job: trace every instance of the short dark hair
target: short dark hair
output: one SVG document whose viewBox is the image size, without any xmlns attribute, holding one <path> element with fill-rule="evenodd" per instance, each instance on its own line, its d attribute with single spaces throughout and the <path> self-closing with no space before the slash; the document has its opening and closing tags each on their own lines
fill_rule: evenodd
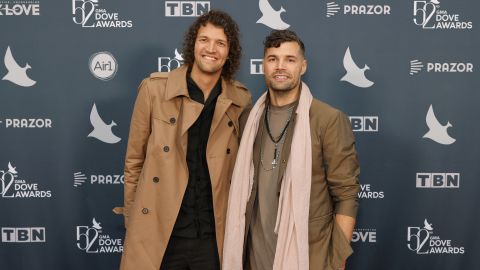
<svg viewBox="0 0 480 270">
<path fill-rule="evenodd" d="M 282 43 L 287 42 L 296 42 L 299 46 L 303 55 L 305 55 L 305 48 L 304 44 L 300 38 L 298 37 L 296 33 L 290 30 L 274 30 L 270 32 L 270 34 L 265 38 L 264 45 L 264 56 L 267 50 L 268 49 L 273 47 L 277 48 L 280 47 Z"/>
<path fill-rule="evenodd" d="M 194 51 L 196 38 L 197 38 L 198 31 L 201 26 L 205 26 L 210 23 L 223 29 L 227 38 L 229 49 L 228 58 L 222 69 L 222 75 L 224 79 L 231 80 L 236 72 L 239 68 L 242 49 L 240 43 L 239 37 L 240 33 L 239 28 L 235 21 L 225 12 L 218 10 L 210 10 L 209 12 L 202 15 L 196 19 L 194 23 L 190 26 L 185 35 L 183 45 L 183 53 L 184 63 L 191 67 L 195 60 Z"/>
</svg>

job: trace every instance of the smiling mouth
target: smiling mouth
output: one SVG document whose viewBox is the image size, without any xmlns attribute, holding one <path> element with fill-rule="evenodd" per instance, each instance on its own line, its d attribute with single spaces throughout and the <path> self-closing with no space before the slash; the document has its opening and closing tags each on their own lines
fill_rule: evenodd
<svg viewBox="0 0 480 270">
<path fill-rule="evenodd" d="M 215 57 L 207 55 L 204 55 L 201 57 L 209 61 L 215 61 L 218 59 Z"/>
<path fill-rule="evenodd" d="M 274 75 L 273 78 L 277 81 L 284 81 L 288 79 L 289 77 L 287 75 L 281 74 L 276 74 L 278 75 Z"/>
</svg>

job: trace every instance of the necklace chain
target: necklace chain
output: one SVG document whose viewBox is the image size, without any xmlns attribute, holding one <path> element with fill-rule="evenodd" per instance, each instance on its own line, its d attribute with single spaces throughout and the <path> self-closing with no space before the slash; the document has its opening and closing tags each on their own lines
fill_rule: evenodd
<svg viewBox="0 0 480 270">
<path fill-rule="evenodd" d="M 291 119 L 292 114 L 294 105 L 292 106 L 287 109 L 288 111 L 288 117 L 284 126 L 278 138 L 274 138 L 271 132 L 269 122 L 269 106 L 267 106 L 264 120 L 265 122 L 264 129 L 265 131 L 265 126 L 266 127 L 269 138 L 274 144 L 275 145 L 273 159 L 271 163 L 272 167 L 270 168 L 266 168 L 264 164 L 264 147 L 263 142 L 260 150 L 261 158 L 260 162 L 264 170 L 269 171 L 274 169 L 277 167 L 279 158 L 280 152 L 278 149 L 278 145 L 284 138 Z"/>
</svg>

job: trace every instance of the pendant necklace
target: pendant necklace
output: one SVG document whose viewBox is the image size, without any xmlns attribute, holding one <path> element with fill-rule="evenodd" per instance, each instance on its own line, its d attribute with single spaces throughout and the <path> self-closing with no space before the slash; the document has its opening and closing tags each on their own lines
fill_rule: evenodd
<svg viewBox="0 0 480 270">
<path fill-rule="evenodd" d="M 273 159 L 271 163 L 272 167 L 267 169 L 264 165 L 264 150 L 262 145 L 261 150 L 261 163 L 263 168 L 267 171 L 269 171 L 275 169 L 279 163 L 279 153 L 278 146 L 279 142 L 283 139 L 290 122 L 293 110 L 294 105 L 287 109 L 289 113 L 288 112 L 288 117 L 284 126 L 280 134 L 277 138 L 274 138 L 271 131 L 269 121 L 269 107 L 271 106 L 267 106 L 264 121 L 265 125 L 269 138 L 274 144 L 274 150 Z"/>
</svg>

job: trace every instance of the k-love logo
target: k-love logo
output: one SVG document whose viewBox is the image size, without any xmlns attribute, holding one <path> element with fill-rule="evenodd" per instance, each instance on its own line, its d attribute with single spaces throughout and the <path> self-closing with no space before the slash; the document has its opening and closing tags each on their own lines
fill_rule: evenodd
<svg viewBox="0 0 480 270">
<path fill-rule="evenodd" d="M 358 194 L 358 198 L 363 199 L 383 199 L 385 196 L 384 191 L 378 190 L 373 189 L 371 184 L 361 184 L 360 187 L 361 189 L 359 193 Z"/>
<path fill-rule="evenodd" d="M 100 0 L 72 0 L 72 9 L 73 19 L 74 23 L 81 25 L 82 27 L 95 28 L 130 28 L 134 26 L 132 20 L 125 20 L 120 18 L 118 12 L 109 12 L 105 9 L 99 7 Z"/>
<path fill-rule="evenodd" d="M 447 124 L 443 125 L 440 123 L 434 113 L 432 104 L 430 105 L 426 117 L 426 123 L 429 129 L 428 132 L 423 135 L 423 138 L 427 138 L 432 140 L 440 144 L 447 145 L 453 144 L 456 140 L 448 134 L 447 129 L 453 125 L 448 121 Z"/>
<path fill-rule="evenodd" d="M 361 69 L 355 62 L 351 54 L 349 46 L 348 46 L 343 59 L 343 65 L 347 73 L 339 80 L 348 82 L 353 85 L 358 87 L 365 88 L 371 87 L 375 83 L 366 77 L 365 72 L 370 69 L 366 64 Z"/>
<path fill-rule="evenodd" d="M 425 64 L 417 59 L 415 59 L 410 61 L 410 75 L 415 75 L 425 70 L 428 73 L 473 73 L 474 67 L 473 63 L 465 62 L 426 62 Z M 426 64 L 426 70 L 424 68 Z"/>
<path fill-rule="evenodd" d="M 452 240 L 443 240 L 438 236 L 433 234 L 434 229 L 432 224 L 425 219 L 424 222 L 423 227 L 418 226 L 416 227 L 407 227 L 407 246 L 409 250 L 413 251 L 417 254 L 421 255 L 434 254 L 448 254 L 457 255 L 465 253 L 465 248 L 462 246 L 455 246 L 452 244 Z"/>
<path fill-rule="evenodd" d="M 94 129 L 89 133 L 87 137 L 92 137 L 97 139 L 105 143 L 112 144 L 118 143 L 122 139 L 115 135 L 112 130 L 112 127 L 118 125 L 112 120 L 110 124 L 106 124 L 102 119 L 99 114 L 97 110 L 96 104 L 94 102 L 90 115 L 90 121 Z"/>
<path fill-rule="evenodd" d="M 391 9 L 390 5 L 366 4 L 359 4 L 361 5 L 353 4 L 342 4 L 340 5 L 335 2 L 327 2 L 326 7 L 327 5 L 326 16 L 328 18 L 333 17 L 339 12 L 345 15 L 390 15 Z"/>
<path fill-rule="evenodd" d="M 76 236 L 77 242 L 76 244 L 79 249 L 88 253 L 122 253 L 123 249 L 122 238 L 113 238 L 108 234 L 104 233 L 100 222 L 97 222 L 95 218 L 93 218 L 91 227 L 87 225 L 83 226 L 76 226 Z"/>
<path fill-rule="evenodd" d="M 87 175 L 80 171 L 73 174 L 74 178 L 73 177 L 74 183 L 74 187 L 79 187 L 83 185 L 84 183 L 88 183 L 92 185 L 123 185 L 124 183 L 124 175 L 122 174 L 90 174 L 87 178 Z"/>
<path fill-rule="evenodd" d="M 472 29 L 473 25 L 472 21 L 462 21 L 459 14 L 451 13 L 451 14 L 446 10 L 440 9 L 440 0 L 432 0 L 428 1 L 413 1 L 413 22 L 417 25 L 422 27 L 422 29 L 456 29 L 461 30 Z M 454 5 L 455 1 L 450 1 L 449 5 Z"/>
<path fill-rule="evenodd" d="M 19 86 L 25 87 L 29 87 L 35 85 L 36 81 L 31 79 L 27 74 L 27 70 L 31 68 L 31 67 L 27 62 L 23 68 L 17 62 L 13 56 L 10 46 L 8 46 L 5 53 L 4 59 L 4 63 L 6 68 L 8 72 L 4 76 L 1 80 L 6 80 L 11 82 Z"/>
<path fill-rule="evenodd" d="M 40 190 L 38 183 L 32 183 L 22 179 L 18 179 L 18 173 L 16 167 L 15 168 L 10 161 L 8 164 L 8 170 L 0 170 L 0 194 L 2 198 L 12 198 L 16 199 L 21 198 L 51 198 L 52 194 L 51 190 Z"/>
<path fill-rule="evenodd" d="M 158 71 L 161 72 L 170 72 L 170 71 L 179 67 L 182 65 L 184 60 L 182 54 L 178 53 L 178 49 L 175 49 L 173 58 L 169 57 L 158 57 Z"/>
<path fill-rule="evenodd" d="M 257 21 L 256 23 L 260 23 L 272 29 L 279 30 L 284 30 L 290 27 L 290 25 L 284 21 L 283 21 L 281 17 L 281 13 L 286 12 L 282 5 L 279 10 L 275 10 L 271 5 L 268 0 L 259 0 L 259 8 L 262 15 Z"/>
<path fill-rule="evenodd" d="M 40 15 L 40 5 L 39 1 L 35 0 L 0 0 L 0 16 L 36 16 Z"/>
<path fill-rule="evenodd" d="M 210 11 L 210 1 L 165 1 L 165 17 L 197 17 L 201 15 Z"/>
<path fill-rule="evenodd" d="M 354 243 L 358 242 L 365 243 L 376 243 L 376 229 L 372 229 L 356 228 L 353 233 L 352 238 L 352 242 Z"/>
</svg>

